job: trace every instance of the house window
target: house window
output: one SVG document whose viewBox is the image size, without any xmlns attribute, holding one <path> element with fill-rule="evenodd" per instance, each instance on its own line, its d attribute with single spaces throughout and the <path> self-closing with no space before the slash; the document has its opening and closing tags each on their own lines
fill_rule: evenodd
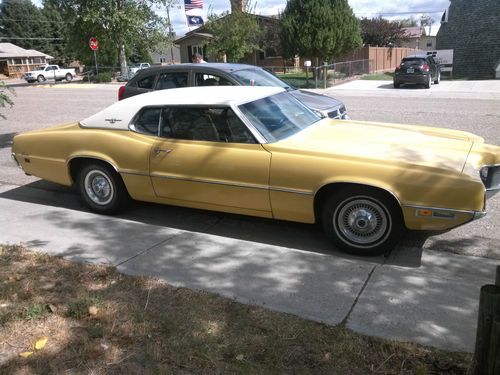
<svg viewBox="0 0 500 375">
<path fill-rule="evenodd" d="M 14 65 L 21 65 L 23 62 L 21 58 L 16 58 L 12 59 Z"/>
<path fill-rule="evenodd" d="M 34 57 L 36 58 L 33 58 L 33 63 L 36 64 L 40 64 L 42 63 L 42 59 L 38 57 Z"/>
</svg>

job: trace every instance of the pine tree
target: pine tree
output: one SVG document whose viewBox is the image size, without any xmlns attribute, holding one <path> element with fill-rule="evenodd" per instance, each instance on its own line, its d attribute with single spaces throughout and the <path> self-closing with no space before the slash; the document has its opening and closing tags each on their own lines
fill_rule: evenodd
<svg viewBox="0 0 500 375">
<path fill-rule="evenodd" d="M 34 5 L 30 0 L 3 0 L 0 6 L 0 35 L 2 38 L 2 42 L 6 42 L 14 44 L 22 48 L 29 49 L 34 49 L 44 53 L 51 54 L 47 51 L 49 48 L 49 41 L 45 39 L 49 33 L 49 26 L 42 14 L 41 10 Z"/>
<path fill-rule="evenodd" d="M 327 61 L 331 62 L 337 57 L 361 46 L 362 41 L 358 22 L 347 0 L 289 0 L 283 13 L 280 34 L 284 56 L 288 58 L 298 56 L 316 59 L 315 63 L 320 64 Z"/>
</svg>

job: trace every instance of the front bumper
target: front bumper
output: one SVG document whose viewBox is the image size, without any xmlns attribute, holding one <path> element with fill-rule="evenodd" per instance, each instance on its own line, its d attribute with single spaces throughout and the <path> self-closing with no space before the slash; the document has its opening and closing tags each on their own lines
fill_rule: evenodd
<svg viewBox="0 0 500 375">
<path fill-rule="evenodd" d="M 11 154 L 11 157 L 16 165 L 21 169 L 22 169 L 22 168 L 16 157 L 16 155 L 13 151 Z"/>
</svg>

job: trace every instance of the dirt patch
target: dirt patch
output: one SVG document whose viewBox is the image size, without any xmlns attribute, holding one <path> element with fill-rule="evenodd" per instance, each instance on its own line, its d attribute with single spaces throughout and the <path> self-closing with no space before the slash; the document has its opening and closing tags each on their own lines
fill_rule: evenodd
<svg viewBox="0 0 500 375">
<path fill-rule="evenodd" d="M 331 327 L 286 314 L 269 311 L 260 307 L 245 305 L 213 294 L 172 287 L 156 279 L 126 276 L 109 267 L 77 264 L 41 253 L 29 251 L 19 246 L 0 246 L 0 373 L 13 374 L 65 373 L 120 374 L 198 373 L 209 374 L 234 373 L 269 374 L 283 373 L 366 374 L 466 374 L 472 360 L 466 353 L 450 353 L 413 344 L 378 339 L 357 334 L 342 327 Z"/>
</svg>

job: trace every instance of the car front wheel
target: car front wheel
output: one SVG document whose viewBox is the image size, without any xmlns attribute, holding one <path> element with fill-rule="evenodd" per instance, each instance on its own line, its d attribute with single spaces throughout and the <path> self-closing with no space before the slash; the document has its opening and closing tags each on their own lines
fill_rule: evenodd
<svg viewBox="0 0 500 375">
<path fill-rule="evenodd" d="M 103 214 L 113 214 L 122 209 L 129 198 L 127 191 L 119 174 L 110 167 L 103 163 L 87 163 L 80 171 L 78 179 L 78 185 L 80 193 L 84 202 L 92 211 Z"/>
<path fill-rule="evenodd" d="M 395 247 L 399 240 L 402 229 L 402 219 L 401 210 L 397 202 L 385 193 L 381 191 L 367 187 L 348 187 L 334 192 L 326 202 L 322 215 L 322 221 L 323 229 L 332 240 L 336 246 L 345 251 L 358 255 L 379 255 L 390 251 Z"/>
</svg>

